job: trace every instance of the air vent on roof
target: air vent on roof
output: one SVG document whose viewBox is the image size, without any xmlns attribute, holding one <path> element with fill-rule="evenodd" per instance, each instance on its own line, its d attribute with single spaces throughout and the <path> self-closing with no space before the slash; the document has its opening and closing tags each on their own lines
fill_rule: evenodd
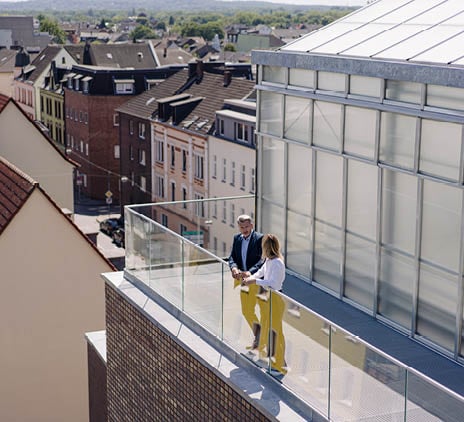
<svg viewBox="0 0 464 422">
<path fill-rule="evenodd" d="M 108 59 L 113 59 L 113 57 L 111 53 L 107 53 L 106 55 Z"/>
</svg>

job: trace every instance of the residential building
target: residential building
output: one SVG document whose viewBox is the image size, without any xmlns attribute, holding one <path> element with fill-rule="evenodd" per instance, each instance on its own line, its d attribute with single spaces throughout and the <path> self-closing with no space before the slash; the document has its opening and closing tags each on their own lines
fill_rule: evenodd
<svg viewBox="0 0 464 422">
<path fill-rule="evenodd" d="M 23 46 L 27 51 L 36 49 L 43 50 L 52 41 L 52 37 L 49 33 L 40 32 L 40 24 L 38 20 L 31 16 L 0 16 L 0 46 L 13 49 L 18 49 Z"/>
<path fill-rule="evenodd" d="M 88 421 L 88 384 L 86 346 L 84 335 L 86 331 L 102 329 L 105 323 L 104 290 L 98 274 L 114 270 L 112 266 L 88 239 L 60 209 L 40 184 L 0 156 L 0 261 L 2 265 L 1 287 L 3 292 L 0 299 L 1 313 L 0 328 L 4 340 L 0 352 L 2 364 L 2 375 L 0 379 L 0 419 L 6 421 Z"/>
<path fill-rule="evenodd" d="M 254 98 L 250 100 L 225 100 L 223 108 L 216 111 L 215 132 L 208 137 L 209 194 L 209 198 L 236 197 L 256 194 L 256 156 L 255 137 L 256 115 L 256 102 Z M 208 249 L 218 256 L 225 257 L 230 253 L 230 241 L 237 232 L 236 218 L 242 214 L 247 214 L 254 218 L 254 204 L 250 201 L 245 203 L 253 207 L 249 209 L 244 205 L 233 201 L 222 200 L 212 202 L 210 206 L 210 240 Z"/>
<path fill-rule="evenodd" d="M 77 163 L 66 156 L 37 124 L 31 121 L 19 105 L 13 99 L 0 96 L 4 103 L 3 107 L 0 106 L 0 155 L 28 174 L 41 184 L 56 204 L 67 213 L 73 214 L 74 210 L 73 185 L 73 176 Z"/>
<path fill-rule="evenodd" d="M 66 143 L 71 157 L 80 164 L 79 178 L 82 182 L 81 189 L 83 193 L 93 198 L 104 199 L 107 192 L 111 192 L 110 196 L 114 201 L 119 201 L 120 180 L 121 171 L 120 166 L 119 115 L 115 110 L 130 98 L 147 90 L 152 84 L 161 79 L 165 79 L 178 71 L 179 67 L 167 67 L 147 69 L 124 69 L 82 65 L 73 67 L 71 72 L 66 76 L 67 80 L 65 88 Z"/>
<path fill-rule="evenodd" d="M 14 78 L 16 75 L 16 69 L 15 67 L 17 50 L 0 49 L 0 93 L 9 97 L 13 95 L 13 86 Z"/>
<path fill-rule="evenodd" d="M 40 89 L 44 87 L 45 78 L 49 75 L 50 68 L 52 61 L 61 66 L 71 67 L 75 62 L 71 55 L 62 46 L 54 45 L 50 45 L 45 48 L 30 64 L 22 68 L 21 73 L 15 80 L 14 87 L 14 98 L 32 120 L 36 120 L 41 121 L 40 94 Z"/>
<path fill-rule="evenodd" d="M 461 29 L 464 22 L 464 4 L 454 1 L 397 1 L 379 0 L 274 52 L 255 51 L 252 59 L 259 67 L 258 94 L 258 212 L 261 230 L 274 232 L 283 240 L 287 267 L 304 280 L 423 344 L 459 363 L 463 363 L 463 208 L 463 97 Z"/>
</svg>

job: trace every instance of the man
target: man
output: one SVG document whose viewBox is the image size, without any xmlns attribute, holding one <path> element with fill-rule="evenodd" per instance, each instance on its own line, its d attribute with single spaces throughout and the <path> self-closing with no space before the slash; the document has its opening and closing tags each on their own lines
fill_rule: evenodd
<svg viewBox="0 0 464 422">
<path fill-rule="evenodd" d="M 253 222 L 250 216 L 246 215 L 240 215 L 237 219 L 237 223 L 240 233 L 235 235 L 233 241 L 232 250 L 229 259 L 229 266 L 233 277 L 236 281 L 235 286 L 242 284 L 243 279 L 253 274 L 263 265 L 264 261 L 262 257 L 262 242 L 263 234 L 257 232 L 253 230 Z M 250 327 L 254 335 L 254 339 L 252 345 L 247 348 L 251 349 L 256 349 L 259 344 L 260 327 L 259 320 L 256 314 L 257 295 L 260 287 L 254 284 L 249 286 L 242 286 L 240 294 L 242 314 Z"/>
</svg>

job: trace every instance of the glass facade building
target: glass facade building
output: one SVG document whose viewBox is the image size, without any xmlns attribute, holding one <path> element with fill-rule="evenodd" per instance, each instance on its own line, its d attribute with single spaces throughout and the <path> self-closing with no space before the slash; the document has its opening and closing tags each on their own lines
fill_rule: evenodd
<svg viewBox="0 0 464 422">
<path fill-rule="evenodd" d="M 431 60 L 412 63 L 406 57 L 399 61 L 393 53 L 385 59 L 378 53 L 363 57 L 359 47 L 356 51 L 360 56 L 345 55 L 336 49 L 355 49 L 364 39 L 349 40 L 355 35 L 352 27 L 342 28 L 350 23 L 349 17 L 274 52 L 254 51 L 252 58 L 258 69 L 258 107 L 257 124 L 258 170 L 257 214 L 260 231 L 278 234 L 283 243 L 287 268 L 296 275 L 458 361 L 463 360 L 463 267 L 464 233 L 463 210 L 464 176 L 463 143 L 464 115 L 464 81 L 460 64 L 451 64 L 440 56 L 436 46 Z M 419 1 L 385 1 L 375 2 L 369 15 L 369 6 L 360 10 L 353 23 L 361 19 L 375 21 L 380 13 L 402 16 L 399 9 L 416 4 L 415 16 L 400 19 L 418 19 L 447 11 L 437 8 L 448 6 L 448 16 L 462 12 L 464 7 L 456 2 L 422 2 L 422 10 L 418 10 Z M 371 32 L 364 40 L 372 51 L 373 37 Z M 432 45 L 415 46 L 425 51 Z"/>
</svg>

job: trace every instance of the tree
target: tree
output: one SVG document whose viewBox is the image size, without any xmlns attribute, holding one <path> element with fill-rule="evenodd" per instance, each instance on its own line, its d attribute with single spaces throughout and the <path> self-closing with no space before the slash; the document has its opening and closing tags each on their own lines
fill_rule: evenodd
<svg viewBox="0 0 464 422">
<path fill-rule="evenodd" d="M 66 33 L 59 27 L 58 22 L 42 15 L 39 15 L 40 29 L 41 32 L 47 32 L 52 35 L 55 42 L 59 44 L 64 44 L 66 40 Z"/>
<path fill-rule="evenodd" d="M 152 29 L 144 25 L 137 25 L 135 29 L 130 33 L 130 37 L 135 40 L 140 39 L 154 38 L 157 36 L 156 35 Z"/>
<path fill-rule="evenodd" d="M 237 51 L 235 45 L 230 43 L 227 43 L 224 47 L 224 51 L 236 52 Z"/>
</svg>

